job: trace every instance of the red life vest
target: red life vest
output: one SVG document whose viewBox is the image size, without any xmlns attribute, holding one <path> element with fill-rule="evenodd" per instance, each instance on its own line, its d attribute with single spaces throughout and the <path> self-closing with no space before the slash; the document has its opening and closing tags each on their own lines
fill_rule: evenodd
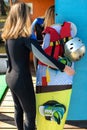
<svg viewBox="0 0 87 130">
<path fill-rule="evenodd" d="M 49 54 L 47 55 L 51 56 L 55 59 L 58 60 L 58 58 L 63 56 L 64 54 L 64 46 L 63 48 L 64 44 L 61 43 L 65 43 L 67 39 L 68 41 L 69 39 L 67 38 L 71 37 L 71 26 L 70 28 L 71 24 L 68 22 L 64 22 L 63 26 L 62 24 L 61 27 L 60 34 L 56 31 L 57 30 L 52 27 L 47 27 L 43 32 L 44 35 L 48 34 L 46 33 L 50 34 L 50 42 L 48 47 L 43 50 L 47 53 L 45 54 Z M 43 62 L 38 61 L 38 64 L 44 65 L 46 66 L 48 65 L 41 63 Z"/>
</svg>

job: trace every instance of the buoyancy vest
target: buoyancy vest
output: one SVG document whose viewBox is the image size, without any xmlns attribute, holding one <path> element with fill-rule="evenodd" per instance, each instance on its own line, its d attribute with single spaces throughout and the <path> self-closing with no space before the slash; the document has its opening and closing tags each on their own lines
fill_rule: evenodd
<svg viewBox="0 0 87 130">
<path fill-rule="evenodd" d="M 46 28 L 43 32 L 44 35 L 49 34 L 50 34 L 50 39 L 49 46 L 43 50 L 47 53 L 45 54 L 49 54 L 47 55 L 51 56 L 57 60 L 60 60 L 63 56 L 65 60 L 64 53 L 64 45 L 66 42 L 67 41 L 70 39 L 71 39 L 71 32 L 70 34 L 71 30 L 71 27 L 69 26 L 71 26 L 69 22 L 65 22 L 63 23 L 65 24 L 61 25 L 61 29 L 59 34 L 56 29 L 52 27 L 46 27 Z M 43 62 L 38 61 L 38 64 L 44 65 L 46 66 L 48 65 L 41 63 Z M 66 62 L 62 62 L 65 64 L 66 64 Z"/>
</svg>

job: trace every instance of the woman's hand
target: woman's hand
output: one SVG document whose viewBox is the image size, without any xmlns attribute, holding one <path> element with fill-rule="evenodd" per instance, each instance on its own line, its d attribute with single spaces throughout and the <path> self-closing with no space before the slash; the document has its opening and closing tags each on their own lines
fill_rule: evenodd
<svg viewBox="0 0 87 130">
<path fill-rule="evenodd" d="M 63 71 L 69 75 L 71 76 L 75 74 L 75 70 L 72 68 L 66 65 Z"/>
</svg>

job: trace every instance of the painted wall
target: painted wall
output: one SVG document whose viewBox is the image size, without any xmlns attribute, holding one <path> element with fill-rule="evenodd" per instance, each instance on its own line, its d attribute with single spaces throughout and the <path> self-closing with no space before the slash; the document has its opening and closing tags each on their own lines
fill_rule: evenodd
<svg viewBox="0 0 87 130">
<path fill-rule="evenodd" d="M 33 5 L 33 14 L 31 15 L 32 19 L 32 21 L 36 18 L 40 16 L 44 16 L 44 14 L 47 8 L 50 8 L 48 7 L 54 4 L 54 0 L 19 0 L 21 3 L 21 1 L 27 3 L 32 3 Z M 31 52 L 30 57 L 30 58 L 31 63 L 33 59 L 33 55 Z"/>
<path fill-rule="evenodd" d="M 54 0 L 18 0 L 21 1 L 28 3 L 32 3 L 33 5 L 33 12 L 32 19 L 34 19 L 38 17 L 39 16 L 43 16 L 46 10 L 49 6 L 54 4 Z"/>
<path fill-rule="evenodd" d="M 69 112 L 68 115 L 68 120 L 87 120 L 87 89 L 87 58 L 87 52 L 84 57 L 79 61 L 75 63 L 75 67 L 76 73 L 74 77 L 73 88 L 72 95 L 71 99 Z M 77 36 L 81 38 L 84 42 L 87 50 L 87 16 L 86 18 L 87 10 L 87 0 L 75 0 L 77 1 L 71 0 L 55 0 L 56 10 L 56 14 L 60 14 L 58 15 L 56 15 L 56 20 L 57 24 L 59 21 L 60 23 L 64 21 L 71 21 L 75 23 L 77 27 L 78 31 Z"/>
<path fill-rule="evenodd" d="M 86 113 L 87 107 L 87 84 L 86 80 L 87 70 L 87 54 L 85 54 L 85 56 L 79 61 L 75 63 L 75 67 L 76 73 L 74 77 L 73 88 L 71 99 L 69 111 L 67 120 L 87 120 L 87 111 Z M 75 0 L 77 1 L 69 0 L 55 0 L 56 11 L 55 13 L 59 15 L 56 15 L 56 22 L 62 23 L 64 21 L 71 21 L 75 23 L 77 27 L 78 31 L 77 36 L 81 38 L 84 42 L 87 49 L 87 19 L 86 15 L 87 13 L 87 9 L 86 4 L 87 6 L 87 0 Z M 39 16 L 43 16 L 45 11 L 48 7 L 54 3 L 54 0 L 43 0 L 45 1 L 37 0 L 23 0 L 28 3 L 28 2 L 32 2 L 33 4 L 33 11 L 32 20 Z"/>
</svg>

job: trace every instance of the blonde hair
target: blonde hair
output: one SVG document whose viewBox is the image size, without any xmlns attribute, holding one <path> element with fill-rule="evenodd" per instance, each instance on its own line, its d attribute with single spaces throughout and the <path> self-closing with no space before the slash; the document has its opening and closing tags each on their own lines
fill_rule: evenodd
<svg viewBox="0 0 87 130">
<path fill-rule="evenodd" d="M 47 28 L 45 27 L 50 26 L 55 23 L 55 6 L 53 5 L 51 6 L 46 10 L 44 24 L 44 28 Z"/>
<path fill-rule="evenodd" d="M 19 37 L 26 37 L 30 35 L 31 31 L 31 23 L 30 14 L 30 10 L 28 6 L 24 3 L 17 3 L 13 5 L 12 6 L 10 10 L 9 14 L 6 20 L 2 33 L 2 39 L 6 41 L 8 39 L 15 39 Z"/>
</svg>

